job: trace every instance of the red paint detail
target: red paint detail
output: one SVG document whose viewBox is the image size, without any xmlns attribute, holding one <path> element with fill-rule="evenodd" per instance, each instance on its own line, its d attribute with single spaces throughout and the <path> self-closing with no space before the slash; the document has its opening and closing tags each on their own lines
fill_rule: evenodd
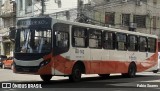
<svg viewBox="0 0 160 91">
<path fill-rule="evenodd" d="M 72 68 L 74 64 L 75 61 L 71 61 L 67 59 L 62 57 L 62 56 L 59 55 L 52 58 L 53 63 L 52 64 L 52 66 L 53 68 L 65 74 L 71 74 L 72 70 Z"/>
<path fill-rule="evenodd" d="M 52 63 L 51 61 L 50 63 L 49 63 L 46 65 L 42 67 L 38 70 L 37 74 L 53 74 L 51 73 L 52 71 L 51 67 Z"/>
<path fill-rule="evenodd" d="M 49 54 L 49 55 L 44 56 L 43 59 L 46 60 L 51 59 L 52 55 L 53 54 Z"/>
<path fill-rule="evenodd" d="M 84 60 L 83 62 L 85 66 L 86 74 L 101 74 L 118 73 L 126 73 L 128 72 L 128 68 L 130 63 L 129 61 L 107 61 L 93 60 L 95 61 L 91 60 Z M 68 59 L 62 57 L 62 56 L 59 55 L 55 57 L 51 60 L 53 61 L 52 67 L 57 70 L 65 74 L 71 74 L 72 70 L 73 67 L 76 61 L 72 60 L 68 60 Z M 153 54 L 150 58 L 145 61 L 141 62 L 135 62 L 137 67 L 137 72 L 141 72 L 146 70 L 150 68 L 151 67 L 156 65 L 158 53 Z"/>
</svg>

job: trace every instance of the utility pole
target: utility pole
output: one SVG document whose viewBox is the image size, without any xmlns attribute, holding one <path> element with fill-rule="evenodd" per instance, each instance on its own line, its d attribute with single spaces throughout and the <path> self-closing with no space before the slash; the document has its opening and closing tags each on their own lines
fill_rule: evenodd
<svg viewBox="0 0 160 91">
<path fill-rule="evenodd" d="M 41 13 L 42 17 L 44 14 L 44 9 L 45 5 L 44 0 L 41 0 L 41 7 L 42 5 Z"/>
<path fill-rule="evenodd" d="M 78 14 L 82 14 L 82 13 L 83 9 L 82 11 L 83 5 L 83 1 L 81 0 L 77 0 L 77 6 Z"/>
<path fill-rule="evenodd" d="M 32 0 L 32 18 L 34 15 L 34 0 Z"/>
<path fill-rule="evenodd" d="M 77 0 L 77 14 L 78 12 L 77 17 L 77 21 L 80 22 L 84 22 L 82 23 L 86 22 L 86 18 L 83 13 L 84 13 L 83 10 L 83 0 Z"/>
</svg>

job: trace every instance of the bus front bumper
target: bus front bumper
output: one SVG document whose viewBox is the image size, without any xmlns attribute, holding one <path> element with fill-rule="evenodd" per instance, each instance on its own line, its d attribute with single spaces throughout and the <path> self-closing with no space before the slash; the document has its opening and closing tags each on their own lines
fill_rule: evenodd
<svg viewBox="0 0 160 91">
<path fill-rule="evenodd" d="M 37 75 L 46 74 L 51 74 L 51 62 L 48 63 L 42 66 L 41 65 L 37 66 L 22 66 L 16 65 L 14 62 L 14 67 L 13 71 L 14 73 L 25 74 L 33 74 Z"/>
</svg>

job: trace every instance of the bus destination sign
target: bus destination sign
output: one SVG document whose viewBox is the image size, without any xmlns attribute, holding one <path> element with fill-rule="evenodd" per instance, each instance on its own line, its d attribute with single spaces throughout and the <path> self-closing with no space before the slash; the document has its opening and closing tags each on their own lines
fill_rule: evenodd
<svg viewBox="0 0 160 91">
<path fill-rule="evenodd" d="M 51 24 L 51 18 L 28 18 L 30 19 L 26 19 L 18 20 L 17 25 L 18 27 L 23 28 L 50 28 Z"/>
</svg>

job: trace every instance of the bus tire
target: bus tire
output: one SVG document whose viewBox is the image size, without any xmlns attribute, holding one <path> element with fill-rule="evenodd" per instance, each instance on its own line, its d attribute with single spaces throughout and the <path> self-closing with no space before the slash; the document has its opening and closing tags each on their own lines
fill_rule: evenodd
<svg viewBox="0 0 160 91">
<path fill-rule="evenodd" d="M 156 69 L 158 70 L 153 70 L 153 73 L 156 73 L 160 70 Z"/>
<path fill-rule="evenodd" d="M 134 78 L 136 75 L 137 67 L 136 69 L 136 64 L 134 63 L 130 63 L 128 70 L 128 77 L 130 78 Z"/>
<path fill-rule="evenodd" d="M 122 73 L 122 77 L 128 78 L 132 78 L 136 76 L 136 71 L 137 71 L 135 63 L 132 62 L 132 64 L 131 62 L 128 68 L 128 73 Z"/>
<path fill-rule="evenodd" d="M 102 78 L 108 78 L 110 75 L 111 74 L 97 74 Z"/>
<path fill-rule="evenodd" d="M 45 82 L 49 82 L 51 80 L 52 76 L 53 75 L 40 75 L 41 79 Z"/>
<path fill-rule="evenodd" d="M 73 67 L 72 72 L 72 73 L 73 74 L 69 75 L 69 80 L 73 82 L 77 82 L 81 80 L 82 70 L 81 72 L 80 66 L 81 65 L 77 64 Z"/>
</svg>

